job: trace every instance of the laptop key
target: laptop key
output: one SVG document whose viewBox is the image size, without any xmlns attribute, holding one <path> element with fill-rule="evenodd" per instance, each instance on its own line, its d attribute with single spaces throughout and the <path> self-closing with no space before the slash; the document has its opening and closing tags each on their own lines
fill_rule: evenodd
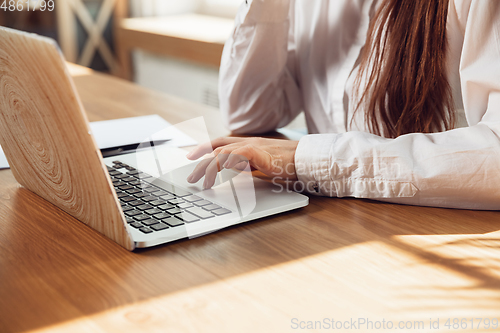
<svg viewBox="0 0 500 333">
<path fill-rule="evenodd" d="M 178 208 L 173 208 L 168 210 L 167 209 L 167 213 L 172 214 L 170 215 L 174 215 L 182 212 L 182 210 Z"/>
<path fill-rule="evenodd" d="M 214 210 L 211 212 L 219 216 L 222 215 L 228 214 L 232 212 L 231 211 L 227 209 L 223 208 L 219 208 L 221 209 Z"/>
<path fill-rule="evenodd" d="M 157 206 L 157 208 L 162 210 L 166 210 L 174 208 L 176 208 L 176 206 L 171 204 L 166 203 L 166 204 L 159 206 Z"/>
<path fill-rule="evenodd" d="M 114 176 L 122 175 L 122 174 L 121 172 L 114 169 L 114 170 L 109 172 L 109 175 Z"/>
<path fill-rule="evenodd" d="M 122 211 L 125 213 L 126 212 L 134 209 L 134 208 L 130 206 L 125 206 L 127 207 L 122 207 Z"/>
<path fill-rule="evenodd" d="M 179 226 L 184 225 L 184 222 L 175 217 L 168 217 L 170 218 L 163 219 L 162 222 L 167 224 L 172 227 L 176 227 Z"/>
<path fill-rule="evenodd" d="M 153 194 L 151 193 L 156 192 L 158 191 L 158 188 L 154 187 L 146 187 L 148 188 L 143 188 L 143 191 L 146 192 Z"/>
<path fill-rule="evenodd" d="M 128 223 L 132 223 L 137 222 L 131 217 L 126 216 L 125 219 L 126 217 L 126 222 Z"/>
<path fill-rule="evenodd" d="M 154 208 L 154 207 L 148 204 L 145 204 L 138 206 L 135 208 L 142 210 L 146 210 Z"/>
<path fill-rule="evenodd" d="M 186 212 L 182 212 L 184 213 L 175 214 L 176 218 L 180 219 L 187 223 L 190 223 L 195 222 L 200 220 L 198 217 Z"/>
<path fill-rule="evenodd" d="M 120 204 L 122 207 L 127 206 L 127 203 L 125 202 L 120 202 Z"/>
<path fill-rule="evenodd" d="M 168 200 L 168 203 L 176 205 L 179 204 L 184 203 L 185 201 L 179 198 L 175 198 L 175 199 Z"/>
<path fill-rule="evenodd" d="M 135 171 L 136 171 L 136 169 L 132 167 L 129 166 L 125 168 L 127 169 L 127 170 L 132 172 Z"/>
<path fill-rule="evenodd" d="M 200 207 L 208 205 L 210 205 L 213 203 L 207 200 L 203 200 L 201 201 L 194 202 L 195 205 Z"/>
<path fill-rule="evenodd" d="M 136 180 L 136 178 L 132 177 L 129 177 L 121 179 L 126 182 L 131 182 Z"/>
<path fill-rule="evenodd" d="M 139 186 L 140 188 L 141 182 L 139 180 L 136 180 L 129 182 L 129 185 L 135 186 Z"/>
<path fill-rule="evenodd" d="M 142 215 L 137 215 L 133 217 L 135 220 L 140 221 L 146 220 L 150 219 L 150 216 L 145 214 L 140 214 Z"/>
<path fill-rule="evenodd" d="M 141 221 L 141 223 L 147 226 L 150 226 L 160 223 L 160 221 L 151 218 L 151 219 Z"/>
<path fill-rule="evenodd" d="M 153 217 L 160 220 L 170 217 L 171 215 L 167 213 L 161 213 L 153 215 Z"/>
<path fill-rule="evenodd" d="M 192 203 L 192 202 L 204 200 L 200 197 L 195 195 L 191 195 L 189 196 L 183 198 L 183 199 L 188 202 Z"/>
<path fill-rule="evenodd" d="M 156 231 L 159 231 L 164 230 L 169 228 L 169 226 L 165 224 L 161 223 L 157 224 L 154 225 L 150 228 Z"/>
<path fill-rule="evenodd" d="M 127 184 L 126 185 L 120 186 L 118 188 L 123 191 L 130 190 L 128 189 L 132 189 L 135 188 Z"/>
<path fill-rule="evenodd" d="M 149 204 L 156 206 L 159 206 L 167 203 L 163 200 L 157 200 L 149 202 Z"/>
<path fill-rule="evenodd" d="M 141 214 L 142 214 L 142 212 L 138 210 L 131 210 L 126 212 L 125 211 L 125 215 L 130 216 L 135 216 Z"/>
<path fill-rule="evenodd" d="M 191 196 L 192 194 L 192 193 L 176 187 L 174 191 L 173 192 L 176 196 L 180 197 L 184 197 Z"/>
<path fill-rule="evenodd" d="M 207 219 L 215 216 L 214 215 L 214 214 L 199 207 L 194 207 L 186 210 L 188 212 L 198 217 L 203 219 Z"/>
<path fill-rule="evenodd" d="M 160 197 L 161 199 L 166 201 L 170 200 L 175 199 L 175 196 L 171 194 L 166 194 L 168 195 L 164 195 Z"/>
<path fill-rule="evenodd" d="M 128 178 L 130 176 L 125 174 L 121 174 L 114 177 L 118 179 Z"/>
<path fill-rule="evenodd" d="M 144 204 L 145 203 L 140 200 L 136 200 L 128 203 L 130 206 L 139 206 Z"/>
<path fill-rule="evenodd" d="M 194 204 L 187 202 L 184 203 L 176 205 L 178 206 L 178 208 L 182 209 L 186 209 L 194 206 L 192 205 Z"/>
<path fill-rule="evenodd" d="M 201 207 L 206 210 L 211 211 L 222 208 L 221 206 L 214 204 L 210 204 L 212 205 L 208 205 Z"/>
<path fill-rule="evenodd" d="M 165 196 L 165 195 L 169 195 L 169 193 L 161 190 L 157 191 L 156 191 L 152 193 L 154 195 L 158 197 Z"/>
<path fill-rule="evenodd" d="M 128 197 L 130 196 L 126 193 L 122 192 L 121 193 L 117 193 L 117 197 L 120 198 Z"/>
<path fill-rule="evenodd" d="M 134 169 L 127 172 L 126 173 L 126 174 L 131 175 L 135 175 L 139 174 L 139 171 L 135 170 L 137 169 L 132 168 L 130 169 Z"/>
<path fill-rule="evenodd" d="M 122 197 L 119 199 L 123 202 L 128 202 L 136 200 L 136 198 L 132 196 L 125 196 L 127 197 Z"/>
<path fill-rule="evenodd" d="M 131 225 L 131 226 L 135 228 L 141 228 L 145 226 L 141 223 L 139 222 L 134 222 L 129 224 Z"/>
<path fill-rule="evenodd" d="M 151 233 L 154 231 L 152 230 L 151 229 L 147 227 L 142 227 L 144 228 L 140 228 L 139 230 L 144 233 L 146 234 Z"/>
<path fill-rule="evenodd" d="M 141 199 L 146 202 L 151 202 L 157 200 L 157 198 L 152 196 L 148 196 Z"/>
<path fill-rule="evenodd" d="M 126 190 L 127 193 L 131 194 L 142 193 L 139 189 L 134 188 L 132 189 Z"/>
<path fill-rule="evenodd" d="M 137 198 L 142 198 L 148 196 L 148 195 L 142 192 L 137 192 L 139 193 L 132 194 Z"/>
<path fill-rule="evenodd" d="M 153 215 L 162 213 L 164 212 L 158 209 L 154 208 L 152 209 L 147 210 L 144 212 L 150 215 Z"/>
</svg>

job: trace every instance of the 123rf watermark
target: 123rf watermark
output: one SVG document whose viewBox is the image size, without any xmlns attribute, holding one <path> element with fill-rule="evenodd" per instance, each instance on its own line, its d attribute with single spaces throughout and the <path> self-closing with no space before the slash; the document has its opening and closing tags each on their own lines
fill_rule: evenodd
<svg viewBox="0 0 500 333">
<path fill-rule="evenodd" d="M 383 319 L 379 320 L 372 320 L 363 317 L 361 318 L 351 318 L 348 320 L 336 320 L 332 318 L 324 318 L 321 320 L 302 320 L 298 318 L 291 319 L 291 328 L 295 330 L 350 330 L 357 331 L 392 330 L 417 330 L 428 331 L 444 329 L 453 330 L 466 330 L 470 331 L 477 330 L 495 330 L 499 328 L 499 320 L 495 318 L 429 318 L 429 320 L 399 321 L 392 321 Z"/>
<path fill-rule="evenodd" d="M 24 11 L 53 11 L 55 8 L 55 1 L 53 0 L 0 0 L 1 5 L 0 6 L 0 10 L 5 12 Z"/>
</svg>

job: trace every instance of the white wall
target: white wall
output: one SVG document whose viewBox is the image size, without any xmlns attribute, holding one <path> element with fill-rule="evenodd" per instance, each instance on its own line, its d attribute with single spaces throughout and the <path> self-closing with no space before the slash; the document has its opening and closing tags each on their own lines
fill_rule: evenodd
<svg viewBox="0 0 500 333">
<path fill-rule="evenodd" d="M 134 51 L 135 77 L 135 81 L 140 85 L 145 87 L 181 97 L 196 102 L 218 107 L 218 82 L 219 74 L 218 69 L 200 65 L 190 62 L 181 60 L 174 58 L 156 55 L 142 51 Z"/>
</svg>

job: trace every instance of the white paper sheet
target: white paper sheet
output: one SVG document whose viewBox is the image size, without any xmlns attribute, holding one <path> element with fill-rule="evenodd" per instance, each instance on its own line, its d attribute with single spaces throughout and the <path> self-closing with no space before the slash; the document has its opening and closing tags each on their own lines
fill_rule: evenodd
<svg viewBox="0 0 500 333">
<path fill-rule="evenodd" d="M 183 147 L 197 145 L 196 141 L 166 121 L 158 115 L 145 116 L 95 122 L 91 122 L 90 125 L 94 136 L 100 149 L 115 147 L 131 144 L 140 143 L 145 141 L 152 137 L 156 140 L 165 140 L 170 139 L 168 146 Z"/>
<path fill-rule="evenodd" d="M 0 169 L 10 168 L 9 167 L 9 165 L 5 156 L 1 147 L 0 145 Z"/>
<path fill-rule="evenodd" d="M 144 116 L 105 121 L 91 122 L 90 125 L 94 136 L 100 149 L 115 147 L 131 144 L 140 143 L 147 140 L 152 137 L 155 140 L 164 140 L 171 139 L 166 145 L 178 147 L 183 147 L 197 145 L 198 142 L 166 121 L 158 115 Z M 0 146 L 0 169 L 10 168 Z"/>
</svg>

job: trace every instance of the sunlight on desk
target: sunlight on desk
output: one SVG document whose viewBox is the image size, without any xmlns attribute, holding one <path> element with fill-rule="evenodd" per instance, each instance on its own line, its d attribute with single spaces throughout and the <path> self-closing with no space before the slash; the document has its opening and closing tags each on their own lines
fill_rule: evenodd
<svg viewBox="0 0 500 333">
<path fill-rule="evenodd" d="M 491 239 L 482 235 L 444 235 L 439 236 L 395 236 L 389 241 L 373 241 L 345 247 L 262 269 L 197 287 L 111 310 L 42 329 L 38 332 L 76 332 L 90 330 L 94 332 L 106 332 L 110 330 L 129 332 L 140 330 L 157 331 L 164 329 L 175 331 L 209 331 L 225 328 L 238 328 L 238 332 L 260 332 L 283 331 L 290 329 L 292 319 L 311 321 L 331 318 L 337 321 L 348 321 L 352 318 L 367 318 L 373 321 L 384 319 L 395 323 L 403 321 L 422 322 L 428 327 L 430 318 L 442 320 L 441 328 L 447 318 L 466 317 L 498 318 L 499 311 L 496 303 L 500 295 L 500 290 L 487 282 L 492 279 L 497 283 L 500 276 L 479 273 L 474 269 L 482 265 L 498 264 L 493 257 L 500 257 L 500 248 L 486 257 L 480 247 L 473 246 L 474 240 L 500 243 L 500 238 Z M 471 274 L 457 274 L 454 265 L 469 267 Z M 470 242 L 472 246 L 457 248 L 458 244 Z M 467 258 L 459 258 L 467 253 Z"/>
</svg>

